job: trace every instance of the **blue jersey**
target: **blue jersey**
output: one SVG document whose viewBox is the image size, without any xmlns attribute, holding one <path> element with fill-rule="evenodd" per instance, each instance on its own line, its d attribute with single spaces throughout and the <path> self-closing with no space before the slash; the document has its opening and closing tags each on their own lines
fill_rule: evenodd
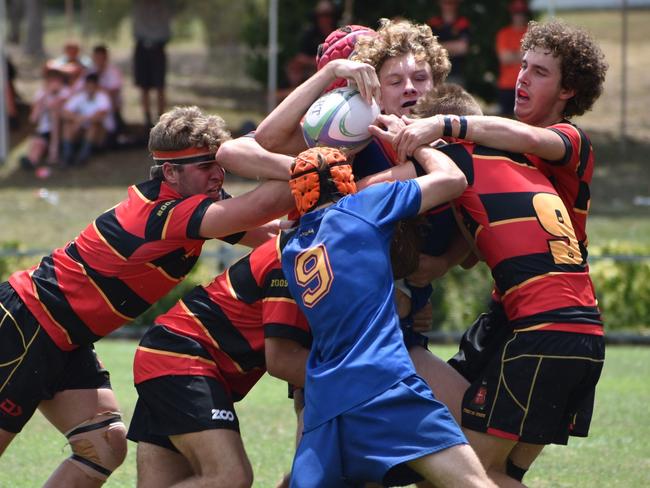
<svg viewBox="0 0 650 488">
<path fill-rule="evenodd" d="M 282 252 L 282 265 L 292 295 L 306 316 L 312 329 L 313 343 L 307 366 L 305 429 L 311 429 L 384 391 L 415 372 L 404 343 L 394 302 L 394 290 L 390 256 L 390 245 L 395 224 L 398 220 L 415 216 L 420 208 L 421 194 L 419 185 L 413 181 L 376 184 L 356 194 L 346 196 L 333 205 L 304 215 Z"/>
<path fill-rule="evenodd" d="M 449 203 L 445 203 L 429 210 L 426 214 L 427 225 L 421 228 L 422 246 L 421 252 L 433 256 L 440 256 L 447 251 L 456 228 L 456 223 Z M 354 156 L 353 163 L 353 173 L 358 180 L 370 175 L 389 169 L 397 164 L 397 155 L 391 145 L 374 137 L 367 146 Z"/>
</svg>

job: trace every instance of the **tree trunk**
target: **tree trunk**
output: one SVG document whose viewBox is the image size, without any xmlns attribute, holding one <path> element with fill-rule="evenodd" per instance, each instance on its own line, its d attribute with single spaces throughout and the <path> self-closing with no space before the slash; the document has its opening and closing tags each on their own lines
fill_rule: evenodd
<svg viewBox="0 0 650 488">
<path fill-rule="evenodd" d="M 24 50 L 26 54 L 36 57 L 40 57 L 44 56 L 43 41 L 43 9 L 42 0 L 25 0 L 24 4 L 27 20 L 27 29 Z"/>
<path fill-rule="evenodd" d="M 24 14 L 24 6 L 22 0 L 9 0 L 7 3 L 7 15 L 9 22 L 8 43 L 17 44 L 20 42 L 21 34 L 21 25 Z"/>
</svg>

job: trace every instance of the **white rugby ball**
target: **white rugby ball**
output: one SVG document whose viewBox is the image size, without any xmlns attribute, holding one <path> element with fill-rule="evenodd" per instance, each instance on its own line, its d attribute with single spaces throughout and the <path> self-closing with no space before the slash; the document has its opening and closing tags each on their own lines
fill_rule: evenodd
<svg viewBox="0 0 650 488">
<path fill-rule="evenodd" d="M 355 88 L 347 87 L 342 87 L 326 93 L 313 103 L 305 115 L 302 126 L 304 139 L 309 147 L 324 146 L 339 148 L 344 148 L 351 151 L 359 150 L 369 143 L 372 137 L 367 129 L 381 111 L 375 101 L 369 104 L 364 100 Z"/>
</svg>

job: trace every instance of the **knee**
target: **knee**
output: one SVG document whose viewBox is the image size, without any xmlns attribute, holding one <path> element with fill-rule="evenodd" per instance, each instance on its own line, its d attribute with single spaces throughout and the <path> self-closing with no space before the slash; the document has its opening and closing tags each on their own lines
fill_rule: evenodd
<svg viewBox="0 0 650 488">
<path fill-rule="evenodd" d="M 201 488 L 207 488 L 215 486 L 226 486 L 225 483 L 231 488 L 251 488 L 254 480 L 253 474 L 251 469 L 245 469 L 243 468 L 240 470 L 230 472 L 226 475 L 221 473 L 214 476 L 203 476 L 198 484 Z"/>
<path fill-rule="evenodd" d="M 125 426 L 121 419 L 120 415 L 114 412 L 108 412 L 97 415 L 93 418 L 81 423 L 66 434 L 72 449 L 72 455 L 69 460 L 90 477 L 101 480 L 106 480 L 111 473 L 123 463 L 127 453 L 126 432 Z"/>
</svg>

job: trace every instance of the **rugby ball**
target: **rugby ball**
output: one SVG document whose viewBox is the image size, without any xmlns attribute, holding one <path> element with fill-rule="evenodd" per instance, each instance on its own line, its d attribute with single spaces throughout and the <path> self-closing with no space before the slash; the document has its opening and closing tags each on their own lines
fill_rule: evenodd
<svg viewBox="0 0 650 488">
<path fill-rule="evenodd" d="M 342 87 L 326 93 L 313 103 L 305 115 L 302 128 L 305 141 L 309 147 L 322 146 L 341 148 L 354 152 L 360 150 L 368 144 L 372 137 L 368 130 L 368 126 L 373 122 L 380 113 L 380 109 L 374 100 L 370 105 L 364 100 L 355 88 L 347 87 Z"/>
</svg>

